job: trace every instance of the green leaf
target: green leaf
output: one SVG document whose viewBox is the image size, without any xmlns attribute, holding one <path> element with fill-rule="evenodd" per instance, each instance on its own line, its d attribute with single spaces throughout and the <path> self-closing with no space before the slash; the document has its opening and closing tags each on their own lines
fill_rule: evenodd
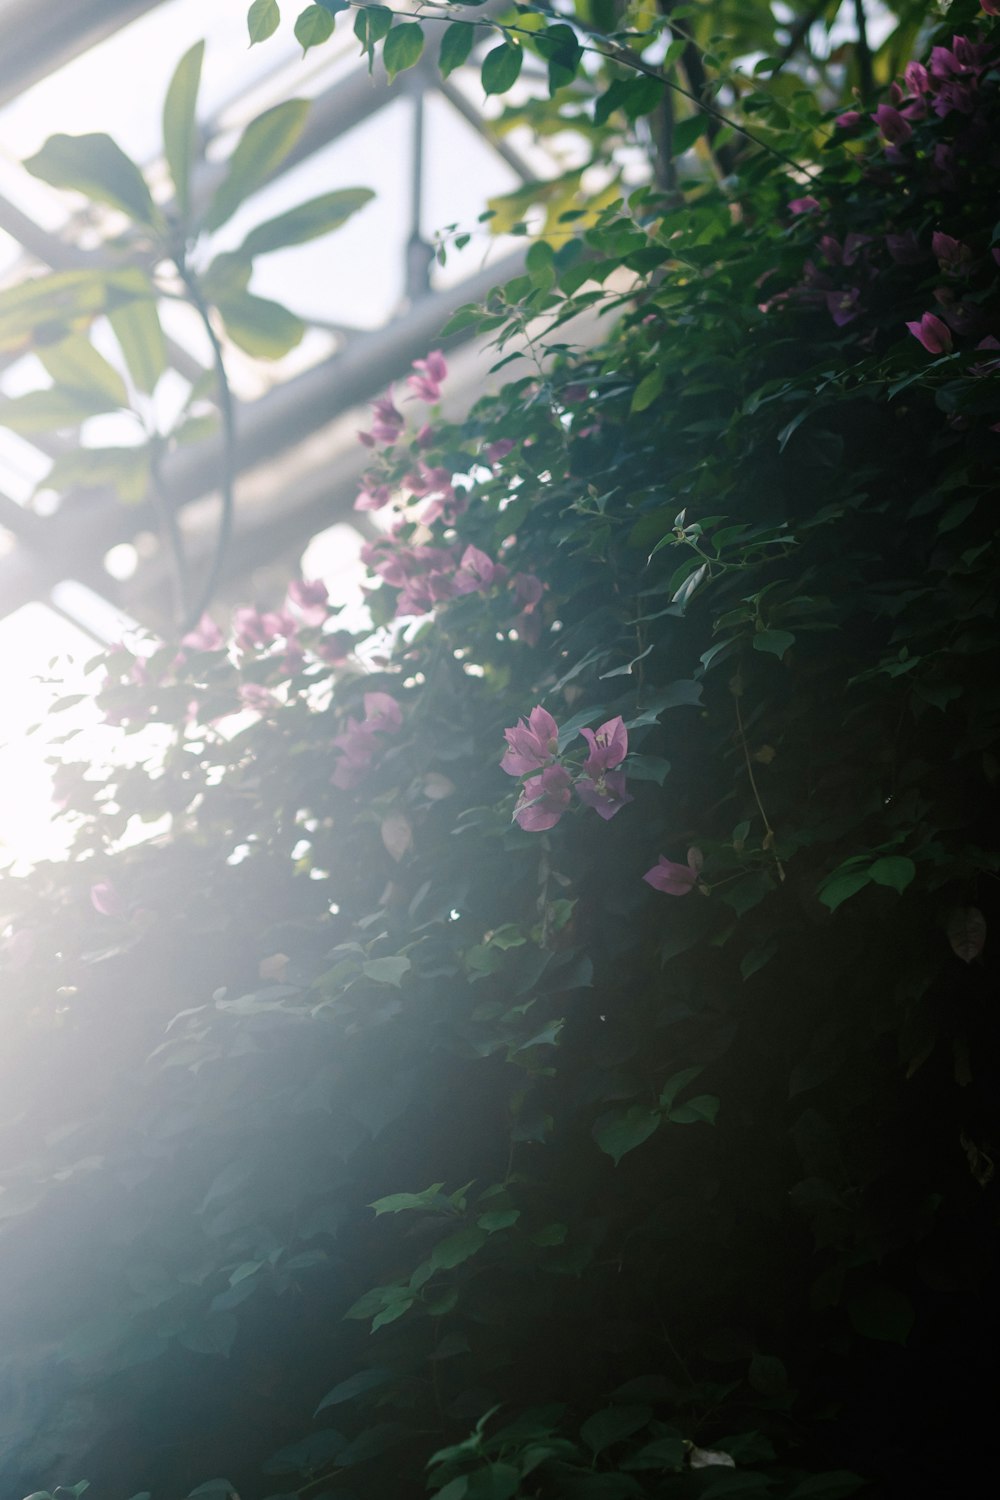
<svg viewBox="0 0 1000 1500">
<path fill-rule="evenodd" d="M 383 60 L 390 82 L 401 72 L 415 65 L 422 53 L 424 46 L 424 36 L 421 26 L 414 22 L 404 22 L 390 30 L 384 44 L 383 53 Z"/>
<path fill-rule="evenodd" d="M 661 392 L 664 386 L 666 377 L 666 366 L 659 366 L 646 374 L 636 387 L 632 400 L 630 409 L 631 413 L 638 413 L 647 409 Z"/>
<path fill-rule="evenodd" d="M 361 1371 L 341 1382 L 327 1393 L 316 1408 L 315 1415 L 327 1408 L 353 1399 L 384 1384 L 392 1378 L 389 1371 L 382 1369 L 369 1369 Z"/>
<path fill-rule="evenodd" d="M 148 278 L 141 271 L 111 272 L 95 270 L 77 270 L 29 279 L 0 292 L 0 350 L 8 352 L 25 346 L 38 331 L 45 330 L 48 342 L 69 333 L 74 324 L 89 321 L 107 309 L 138 297 L 149 297 L 150 291 Z"/>
<path fill-rule="evenodd" d="M 47 390 L 33 391 L 6 401 L 0 407 L 0 424 L 19 434 L 30 434 L 74 428 L 92 416 L 102 414 L 118 406 L 118 402 L 113 400 L 100 390 L 92 391 L 55 387 Z"/>
<path fill-rule="evenodd" d="M 850 1471 L 830 1471 L 809 1476 L 789 1492 L 788 1500 L 845 1500 L 867 1486 L 868 1481 Z"/>
<path fill-rule="evenodd" d="M 371 1329 L 373 1333 L 381 1327 L 394 1321 L 403 1316 L 414 1303 L 416 1299 L 410 1295 L 391 1303 L 375 1316 L 372 1321 Z"/>
<path fill-rule="evenodd" d="M 170 82 L 164 103 L 162 124 L 165 157 L 174 183 L 177 207 L 182 223 L 186 223 L 190 205 L 190 178 L 197 142 L 196 106 L 205 46 L 204 41 L 199 41 L 181 59 Z"/>
<path fill-rule="evenodd" d="M 468 1227 L 449 1236 L 435 1245 L 430 1254 L 430 1265 L 437 1270 L 452 1269 L 467 1260 L 481 1249 L 488 1239 L 488 1231 L 478 1227 Z"/>
<path fill-rule="evenodd" d="M 836 874 L 825 882 L 821 890 L 819 900 L 832 912 L 870 882 L 870 875 L 868 871 L 858 873 Z"/>
<path fill-rule="evenodd" d="M 674 156 L 680 156 L 690 149 L 705 132 L 708 124 L 708 117 L 700 112 L 676 123 L 673 130 L 671 145 Z"/>
<path fill-rule="evenodd" d="M 419 1193 L 403 1192 L 390 1195 L 374 1201 L 368 1205 L 375 1210 L 376 1217 L 386 1213 L 397 1213 L 403 1211 L 435 1208 L 442 1209 L 447 1206 L 447 1201 L 441 1198 L 444 1183 L 434 1183 L 427 1189 Z"/>
<path fill-rule="evenodd" d="M 405 974 L 409 972 L 411 967 L 410 960 L 404 956 L 386 956 L 365 961 L 362 966 L 365 976 L 377 983 L 399 987 Z"/>
<path fill-rule="evenodd" d="M 645 1142 L 659 1127 L 662 1117 L 659 1111 L 641 1104 L 632 1104 L 628 1109 L 609 1112 L 601 1117 L 593 1126 L 593 1136 L 602 1151 L 611 1156 L 617 1166 L 623 1156 Z"/>
<path fill-rule="evenodd" d="M 767 1397 L 781 1396 L 787 1391 L 789 1382 L 787 1370 L 783 1362 L 775 1356 L 755 1352 L 751 1360 L 748 1376 L 751 1387 L 758 1393 Z"/>
<path fill-rule="evenodd" d="M 22 163 L 32 175 L 57 188 L 78 191 L 94 201 L 106 204 L 125 213 L 132 219 L 148 225 L 158 225 L 161 221 L 141 172 L 110 136 L 102 132 L 75 136 L 57 134 L 50 136 L 39 152 Z"/>
<path fill-rule="evenodd" d="M 334 17 L 323 5 L 311 4 L 300 14 L 295 23 L 294 34 L 303 49 L 304 56 L 311 47 L 325 43 L 334 31 Z"/>
<path fill-rule="evenodd" d="M 123 378 L 94 347 L 85 335 L 73 335 L 57 344 L 40 346 L 37 351 L 38 357 L 48 373 L 57 385 L 80 391 L 103 395 L 117 407 L 128 406 L 128 397 Z"/>
<path fill-rule="evenodd" d="M 714 1124 L 720 1105 L 720 1100 L 715 1096 L 700 1095 L 668 1111 L 668 1118 L 671 1123 L 678 1124 L 702 1123 Z"/>
<path fill-rule="evenodd" d="M 262 1466 L 267 1474 L 298 1474 L 311 1471 L 335 1461 L 345 1446 L 346 1438 L 333 1428 L 325 1428 L 308 1435 L 302 1439 L 281 1449 Z"/>
<path fill-rule="evenodd" d="M 880 885 L 890 887 L 902 894 L 916 876 L 916 866 L 912 860 L 903 856 L 889 856 L 878 859 L 871 867 L 868 873 L 872 881 Z"/>
<path fill-rule="evenodd" d="M 133 301 L 111 312 L 108 318 L 118 341 L 132 380 L 138 390 L 150 395 L 167 367 L 167 352 L 157 307 L 154 301 Z"/>
<path fill-rule="evenodd" d="M 520 46 L 505 41 L 494 48 L 486 55 L 481 68 L 481 80 L 485 95 L 501 94 L 507 91 L 518 78 L 523 62 L 523 53 Z"/>
<path fill-rule="evenodd" d="M 548 62 L 548 77 L 550 96 L 573 81 L 577 73 L 582 55 L 582 49 L 575 33 L 569 25 L 556 24 L 535 35 L 534 44 L 541 55 Z"/>
<path fill-rule="evenodd" d="M 269 38 L 278 27 L 280 20 L 280 10 L 276 0 L 253 0 L 247 15 L 247 22 L 250 44 L 252 46 Z"/>
<path fill-rule="evenodd" d="M 756 633 L 753 637 L 752 643 L 755 650 L 765 653 L 772 654 L 782 660 L 787 650 L 795 643 L 795 636 L 787 631 L 771 629 L 766 629 Z"/>
<path fill-rule="evenodd" d="M 699 1065 L 679 1072 L 671 1077 L 664 1086 L 661 1092 L 659 1101 L 662 1108 L 669 1109 L 678 1094 L 699 1076 L 704 1068 Z"/>
<path fill-rule="evenodd" d="M 514 1209 L 490 1211 L 479 1216 L 477 1220 L 478 1226 L 489 1234 L 491 1234 L 514 1225 L 520 1217 L 520 1210 Z"/>
<path fill-rule="evenodd" d="M 438 66 L 442 77 L 446 78 L 467 60 L 475 40 L 476 28 L 469 23 L 454 22 L 445 29 L 441 41 L 438 60 Z"/>
<path fill-rule="evenodd" d="M 374 198 L 373 190 L 365 188 L 349 188 L 323 194 L 261 224 L 251 230 L 236 254 L 237 258 L 249 258 L 306 242 L 338 229 L 354 214 Z"/>
<path fill-rule="evenodd" d="M 113 487 L 125 503 L 137 503 L 145 498 L 149 481 L 149 451 L 147 445 L 135 446 L 92 448 L 78 448 L 57 458 L 37 488 L 51 490 L 60 495 L 74 490 Z"/>
<path fill-rule="evenodd" d="M 369 57 L 369 73 L 371 73 L 374 61 L 374 50 L 377 42 L 387 36 L 392 25 L 394 17 L 391 9 L 378 5 L 367 5 L 358 10 L 353 31 L 361 44 L 362 53 Z"/>
<path fill-rule="evenodd" d="M 179 1344 L 197 1353 L 228 1357 L 238 1331 L 239 1323 L 235 1314 L 228 1312 L 216 1312 L 196 1321 L 179 1335 Z"/>
<path fill-rule="evenodd" d="M 609 1447 L 629 1437 L 648 1423 L 652 1416 L 651 1408 L 644 1406 L 615 1406 L 606 1408 L 587 1419 L 580 1427 L 580 1436 L 595 1457 Z"/>
<path fill-rule="evenodd" d="M 286 308 L 272 301 L 260 298 L 246 292 L 234 292 L 219 300 L 217 304 L 229 337 L 237 346 L 253 357 L 268 359 L 279 359 L 300 342 L 305 330 L 302 320 Z"/>
<path fill-rule="evenodd" d="M 303 131 L 309 109 L 309 101 L 292 99 L 277 105 L 261 114 L 246 127 L 230 158 L 227 174 L 215 194 L 204 219 L 204 227 L 210 231 L 216 230 L 229 219 L 239 206 L 265 183 L 288 155 Z"/>
<path fill-rule="evenodd" d="M 905 1344 L 915 1322 L 915 1311 L 908 1297 L 897 1288 L 889 1283 L 875 1283 L 860 1290 L 847 1298 L 847 1307 L 852 1325 L 857 1333 L 876 1341 Z"/>
</svg>

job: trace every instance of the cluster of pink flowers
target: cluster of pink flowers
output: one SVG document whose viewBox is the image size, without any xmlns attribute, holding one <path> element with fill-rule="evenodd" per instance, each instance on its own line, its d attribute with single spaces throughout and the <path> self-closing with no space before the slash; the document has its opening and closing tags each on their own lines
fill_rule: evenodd
<svg viewBox="0 0 1000 1500">
<path fill-rule="evenodd" d="M 333 743 L 340 753 L 331 778 L 332 784 L 343 790 L 351 790 L 360 783 L 380 747 L 379 736 L 397 734 L 402 726 L 402 713 L 399 703 L 390 695 L 383 692 L 371 692 L 364 695 L 364 720 L 349 717 L 344 731 L 334 737 Z"/>
<path fill-rule="evenodd" d="M 405 543 L 394 535 L 364 544 L 360 555 L 366 565 L 389 586 L 398 590 L 395 613 L 397 618 L 427 614 L 444 601 L 474 593 L 487 594 L 497 587 L 508 584 L 519 612 L 514 623 L 523 639 L 537 640 L 541 622 L 535 610 L 542 597 L 543 585 L 534 574 L 517 573 L 511 575 L 507 567 L 473 545 L 446 546 Z"/>
<path fill-rule="evenodd" d="M 575 779 L 558 757 L 558 727 L 552 715 L 539 705 L 515 726 L 504 731 L 508 747 L 499 765 L 510 776 L 525 777 L 513 817 L 524 831 L 545 831 L 555 826 L 569 807 L 573 788 L 583 803 L 594 808 L 603 819 L 608 820 L 632 799 L 626 788 L 625 773 L 619 769 L 628 752 L 628 734 L 620 715 L 595 730 L 580 730 L 590 750 Z"/>
<path fill-rule="evenodd" d="M 404 415 L 396 406 L 394 393 L 391 385 L 387 392 L 372 403 L 372 421 L 369 429 L 358 433 L 359 440 L 367 447 L 373 448 L 379 445 L 390 447 L 396 443 L 403 433 L 406 424 Z M 406 383 L 412 394 L 408 399 L 418 399 L 430 405 L 436 404 L 441 399 L 441 388 L 448 372 L 446 360 L 441 350 L 433 350 L 425 358 L 414 361 L 412 367 L 414 373 L 407 377 Z M 426 442 L 428 430 L 423 428 L 417 440 Z"/>
</svg>

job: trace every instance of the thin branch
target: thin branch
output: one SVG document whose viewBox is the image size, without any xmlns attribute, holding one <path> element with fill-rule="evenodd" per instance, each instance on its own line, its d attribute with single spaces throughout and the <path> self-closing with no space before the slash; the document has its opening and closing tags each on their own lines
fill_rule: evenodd
<svg viewBox="0 0 1000 1500">
<path fill-rule="evenodd" d="M 817 172 L 778 149 L 749 129 L 669 76 L 661 69 L 645 63 L 633 50 L 611 41 L 600 32 L 575 18 L 570 22 L 553 12 L 553 18 L 592 38 L 591 44 L 581 43 L 581 50 L 620 64 L 651 79 L 687 99 L 712 119 L 729 128 L 810 181 L 816 178 Z M 523 37 L 529 41 L 536 41 L 538 33 L 512 24 L 495 22 L 488 18 L 469 19 L 410 12 L 391 11 L 405 20 L 434 21 L 449 24 L 460 24 L 501 33 L 505 36 Z M 349 0 L 350 9 L 364 10 L 372 8 L 361 0 Z"/>
<path fill-rule="evenodd" d="M 857 32 L 856 52 L 858 68 L 859 89 L 863 100 L 870 101 L 874 92 L 874 81 L 872 55 L 867 30 L 867 19 L 863 0 L 854 0 L 854 9 Z"/>
<path fill-rule="evenodd" d="M 733 695 L 739 736 L 750 783 L 756 803 L 765 827 L 764 847 L 773 852 L 776 835 L 770 823 L 761 798 L 746 740 L 740 707 L 739 692 L 734 691 Z M 774 857 L 779 880 L 784 881 L 785 871 L 781 861 L 775 852 Z"/>
<path fill-rule="evenodd" d="M 231 538 L 234 509 L 235 459 L 235 424 L 233 398 L 227 375 L 222 347 L 211 320 L 210 312 L 196 281 L 185 265 L 179 264 L 178 269 L 192 303 L 199 315 L 211 346 L 217 386 L 217 401 L 222 417 L 223 437 L 222 510 L 214 552 L 205 584 L 195 606 L 187 614 L 184 630 L 193 629 L 210 604 L 217 588 L 225 555 Z"/>
</svg>

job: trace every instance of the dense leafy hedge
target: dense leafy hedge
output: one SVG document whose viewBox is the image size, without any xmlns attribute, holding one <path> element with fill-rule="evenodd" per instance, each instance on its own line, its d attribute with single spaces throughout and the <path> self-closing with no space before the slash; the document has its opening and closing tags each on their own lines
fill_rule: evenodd
<svg viewBox="0 0 1000 1500">
<path fill-rule="evenodd" d="M 495 296 L 480 325 L 502 343 L 539 317 L 553 324 L 503 390 L 451 427 L 434 414 L 447 364 L 436 352 L 375 413 L 363 507 L 396 507 L 393 531 L 371 547 L 373 632 L 347 637 L 318 589 L 297 583 L 282 610 L 238 612 L 229 641 L 207 620 L 177 648 L 110 658 L 100 701 L 123 726 L 182 725 L 156 773 L 66 771 L 60 788 L 79 827 L 77 860 L 8 886 L 4 1102 L 5 1494 L 89 1476 L 95 1499 L 295 1496 L 590 1497 L 906 1494 L 970 1477 L 969 1434 L 989 1430 L 975 1351 L 996 1341 L 996 974 L 985 931 L 996 920 L 997 644 L 993 495 L 1000 438 L 1000 274 L 994 228 L 1000 113 L 995 38 L 944 35 L 875 118 L 853 113 L 832 126 L 826 166 L 793 188 L 779 163 L 751 160 L 735 200 L 693 184 L 679 207 L 642 190 L 560 245 L 534 245 L 525 276 Z M 557 344 L 563 318 L 598 303 L 617 315 L 605 346 L 586 354 Z M 133 815 L 172 818 L 170 837 L 109 853 Z"/>
</svg>

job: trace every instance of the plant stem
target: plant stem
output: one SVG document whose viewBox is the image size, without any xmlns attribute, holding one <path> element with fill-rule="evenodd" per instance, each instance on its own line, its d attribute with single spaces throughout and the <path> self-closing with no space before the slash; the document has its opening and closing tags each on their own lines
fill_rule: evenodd
<svg viewBox="0 0 1000 1500">
<path fill-rule="evenodd" d="M 217 401 L 222 418 L 223 436 L 223 470 L 221 478 L 222 510 L 214 552 L 204 586 L 195 606 L 187 614 L 184 630 L 193 629 L 210 604 L 218 585 L 223 561 L 231 538 L 234 508 L 235 462 L 235 427 L 233 398 L 227 375 L 222 347 L 211 320 L 211 315 L 197 282 L 183 261 L 178 261 L 178 269 L 191 301 L 200 318 L 211 346 L 217 386 Z"/>
</svg>

